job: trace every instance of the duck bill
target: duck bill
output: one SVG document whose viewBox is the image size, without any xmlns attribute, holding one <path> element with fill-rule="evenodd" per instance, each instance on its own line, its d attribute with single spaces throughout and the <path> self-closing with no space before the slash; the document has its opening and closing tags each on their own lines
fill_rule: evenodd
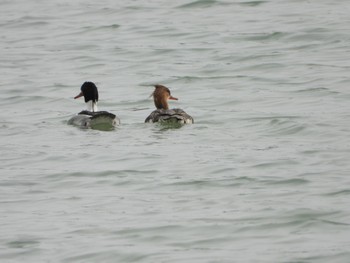
<svg viewBox="0 0 350 263">
<path fill-rule="evenodd" d="M 83 92 L 81 92 L 76 96 L 73 98 L 75 99 L 79 98 L 83 96 Z"/>
<path fill-rule="evenodd" d="M 171 96 L 167 99 L 172 100 L 177 100 L 179 99 L 172 96 Z"/>
</svg>

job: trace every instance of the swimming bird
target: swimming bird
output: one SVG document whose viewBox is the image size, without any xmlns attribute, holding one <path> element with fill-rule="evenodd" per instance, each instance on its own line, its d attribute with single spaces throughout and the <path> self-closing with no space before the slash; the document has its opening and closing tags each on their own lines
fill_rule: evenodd
<svg viewBox="0 0 350 263">
<path fill-rule="evenodd" d="M 185 124 L 190 124 L 194 123 L 193 118 L 181 109 L 169 109 L 168 100 L 179 100 L 172 96 L 170 90 L 166 87 L 162 85 L 154 85 L 155 89 L 151 96 L 153 96 L 154 102 L 157 109 L 148 116 L 144 122 L 149 123 L 159 122 Z"/>
<path fill-rule="evenodd" d="M 114 127 L 120 124 L 119 118 L 115 115 L 109 112 L 105 111 L 98 111 L 97 103 L 99 98 L 97 86 L 92 82 L 84 82 L 81 87 L 81 91 L 78 95 L 73 98 L 77 99 L 83 96 L 88 109 L 82 111 L 76 115 L 71 118 L 67 123 L 87 128 Z"/>
</svg>

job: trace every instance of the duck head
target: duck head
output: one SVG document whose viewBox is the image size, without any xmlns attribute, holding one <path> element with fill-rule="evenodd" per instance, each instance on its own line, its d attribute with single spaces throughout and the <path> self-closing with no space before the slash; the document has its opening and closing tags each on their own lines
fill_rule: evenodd
<svg viewBox="0 0 350 263">
<path fill-rule="evenodd" d="M 163 109 L 167 110 L 169 109 L 168 102 L 166 101 L 171 100 L 178 100 L 178 99 L 172 96 L 170 90 L 166 87 L 162 85 L 155 85 L 155 89 L 153 93 L 152 93 L 154 101 L 154 103 L 157 109 Z"/>
<path fill-rule="evenodd" d="M 98 91 L 96 85 L 92 82 L 84 82 L 82 86 L 81 87 L 81 91 L 78 95 L 73 98 L 75 99 L 79 98 L 83 96 L 84 96 L 85 103 L 87 104 L 87 110 L 90 111 L 94 112 L 98 110 L 97 107 L 98 95 Z"/>
</svg>

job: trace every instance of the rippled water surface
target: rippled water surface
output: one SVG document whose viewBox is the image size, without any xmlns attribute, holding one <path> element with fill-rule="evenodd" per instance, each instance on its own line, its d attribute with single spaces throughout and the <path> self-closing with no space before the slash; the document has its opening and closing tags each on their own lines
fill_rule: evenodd
<svg viewBox="0 0 350 263">
<path fill-rule="evenodd" d="M 0 173 L 0 262 L 301 262 L 350 262 L 350 184 L 349 173 L 350 145 L 349 141 L 350 125 L 350 45 L 350 2 L 325 0 L 314 1 L 294 0 L 240 1 L 190 0 L 168 1 L 155 0 L 113 1 L 43 1 L 5 0 L 0 3 L 1 72 L 0 91 Z M 82 99 L 72 100 L 85 80 L 95 81 L 100 90 L 99 108 L 118 114 L 122 125 L 111 131 L 81 129 L 67 124 L 68 119 L 85 107 Z M 185 109 L 195 120 L 195 124 L 176 129 L 142 123 L 155 106 L 149 97 L 156 83 L 168 86 L 179 101 L 171 101 L 171 106 Z"/>
</svg>

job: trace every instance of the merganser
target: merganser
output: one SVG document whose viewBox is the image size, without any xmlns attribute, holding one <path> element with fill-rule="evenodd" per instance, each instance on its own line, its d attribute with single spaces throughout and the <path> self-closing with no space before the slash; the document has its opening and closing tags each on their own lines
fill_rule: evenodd
<svg viewBox="0 0 350 263">
<path fill-rule="evenodd" d="M 154 85 L 155 89 L 151 96 L 153 96 L 154 102 L 157 109 L 150 114 L 146 119 L 145 122 L 148 123 L 160 122 L 167 123 L 190 124 L 194 123 L 193 118 L 181 109 L 169 109 L 167 100 L 179 100 L 172 96 L 170 90 L 166 87 L 162 85 Z"/>
<path fill-rule="evenodd" d="M 68 122 L 68 124 L 71 124 L 86 128 L 105 128 L 114 127 L 120 124 L 119 118 L 115 115 L 109 112 L 105 111 L 98 111 L 97 103 L 98 99 L 98 90 L 96 86 L 93 82 L 84 82 L 81 87 L 81 91 L 78 95 L 73 98 L 76 99 L 84 96 L 85 102 L 87 106 L 87 110 L 84 110 L 79 113 L 71 118 Z"/>
</svg>

